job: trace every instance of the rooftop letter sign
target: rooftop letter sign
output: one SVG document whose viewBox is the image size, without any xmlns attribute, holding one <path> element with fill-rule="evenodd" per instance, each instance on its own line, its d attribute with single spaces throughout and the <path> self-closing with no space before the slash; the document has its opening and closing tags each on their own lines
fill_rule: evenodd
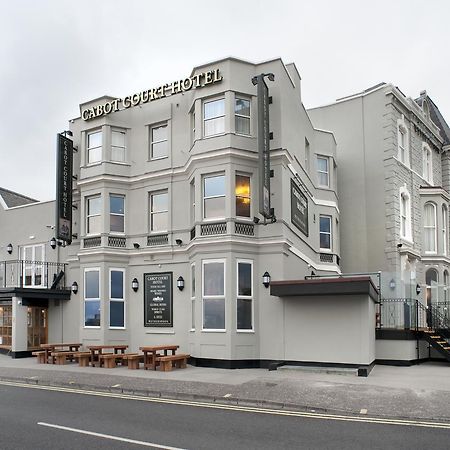
<svg viewBox="0 0 450 450">
<path fill-rule="evenodd" d="M 122 99 L 118 98 L 106 103 L 83 110 L 82 115 L 83 120 L 88 120 L 109 114 L 121 110 L 147 103 L 155 100 L 191 90 L 200 88 L 220 82 L 223 78 L 218 69 L 203 72 L 182 80 L 178 80 L 171 83 L 137 93 L 126 97 Z"/>
</svg>

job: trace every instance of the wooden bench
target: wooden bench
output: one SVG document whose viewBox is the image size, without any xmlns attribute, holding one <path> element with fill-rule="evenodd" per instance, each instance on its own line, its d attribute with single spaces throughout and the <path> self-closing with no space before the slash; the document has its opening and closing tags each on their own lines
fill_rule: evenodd
<svg viewBox="0 0 450 450">
<path fill-rule="evenodd" d="M 74 354 L 74 358 L 77 359 L 78 359 L 79 365 L 81 367 L 88 367 L 89 365 L 91 353 L 89 352 L 77 352 L 75 353 Z"/>
<path fill-rule="evenodd" d="M 123 360 L 125 356 L 128 356 L 125 354 L 117 353 L 109 353 L 103 354 L 103 353 L 99 355 L 100 366 L 102 365 L 102 361 L 105 368 L 115 368 L 117 360 L 121 360 L 123 365 Z"/>
<path fill-rule="evenodd" d="M 34 356 L 37 356 L 37 363 L 41 364 L 45 364 L 47 361 L 45 360 L 46 356 L 46 352 L 44 351 L 34 351 L 36 352 L 32 352 L 33 357 Z"/>
<path fill-rule="evenodd" d="M 74 355 L 79 352 L 64 351 L 60 351 L 62 352 L 51 352 L 51 357 L 55 359 L 55 364 L 60 365 L 64 365 L 66 362 L 67 358 L 73 360 L 74 356 Z"/>
<path fill-rule="evenodd" d="M 139 369 L 139 364 L 143 356 L 136 353 L 131 353 L 127 354 L 123 354 L 122 359 L 126 361 L 128 366 L 128 369 L 134 370 Z"/>
<path fill-rule="evenodd" d="M 173 366 L 179 368 L 186 368 L 187 360 L 190 356 L 189 354 L 177 354 L 175 355 L 160 356 L 156 357 L 156 361 L 159 362 L 161 371 L 171 371 Z"/>
</svg>

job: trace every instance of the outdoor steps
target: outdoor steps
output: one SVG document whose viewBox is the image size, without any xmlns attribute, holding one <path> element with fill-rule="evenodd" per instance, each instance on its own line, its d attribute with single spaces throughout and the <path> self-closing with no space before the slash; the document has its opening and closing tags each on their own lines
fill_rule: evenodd
<svg viewBox="0 0 450 450">
<path fill-rule="evenodd" d="M 438 351 L 441 355 L 445 357 L 446 360 L 450 362 L 450 347 L 448 341 L 444 340 L 442 336 L 437 334 L 436 331 L 424 331 L 423 335 L 426 341 L 430 343 L 432 347 Z"/>
</svg>

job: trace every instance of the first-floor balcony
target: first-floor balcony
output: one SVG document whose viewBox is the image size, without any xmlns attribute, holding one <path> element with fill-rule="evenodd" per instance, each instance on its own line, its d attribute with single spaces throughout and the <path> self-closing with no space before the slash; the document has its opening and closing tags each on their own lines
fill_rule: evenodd
<svg viewBox="0 0 450 450">
<path fill-rule="evenodd" d="M 67 264 L 61 263 L 41 261 L 19 260 L 12 260 L 8 261 L 0 261 L 0 289 L 25 288 L 36 288 L 56 290 L 66 289 L 65 269 Z"/>
</svg>

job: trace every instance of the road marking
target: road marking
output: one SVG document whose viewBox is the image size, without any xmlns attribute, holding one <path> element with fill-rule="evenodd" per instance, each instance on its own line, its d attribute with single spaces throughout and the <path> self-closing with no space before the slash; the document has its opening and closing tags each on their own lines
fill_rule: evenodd
<svg viewBox="0 0 450 450">
<path fill-rule="evenodd" d="M 363 409 L 360 410 L 360 414 L 366 415 L 368 411 L 368 410 L 363 408 Z"/>
<path fill-rule="evenodd" d="M 117 388 L 121 386 L 120 384 L 116 384 L 111 386 L 113 388 Z"/>
<path fill-rule="evenodd" d="M 228 393 L 229 394 L 226 394 L 222 397 L 227 398 L 231 397 L 232 394 Z"/>
<path fill-rule="evenodd" d="M 38 422 L 37 424 L 43 426 L 77 433 L 118 441 L 135 444 L 143 446 L 161 449 L 166 450 L 184 450 L 176 447 L 166 446 L 162 445 L 143 441 L 136 440 L 110 435 L 88 431 L 59 425 L 42 422 Z"/>
<path fill-rule="evenodd" d="M 263 408 L 202 402 L 161 398 L 106 392 L 86 390 L 71 388 L 47 386 L 5 381 L 0 381 L 0 385 L 25 388 L 94 396 L 110 398 L 116 398 L 148 402 L 189 406 L 216 409 L 276 415 L 317 419 L 340 421 L 370 423 L 388 425 L 423 427 L 427 428 L 450 429 L 450 423 L 446 422 L 433 422 L 410 419 L 396 419 L 356 416 L 294 411 Z"/>
</svg>

